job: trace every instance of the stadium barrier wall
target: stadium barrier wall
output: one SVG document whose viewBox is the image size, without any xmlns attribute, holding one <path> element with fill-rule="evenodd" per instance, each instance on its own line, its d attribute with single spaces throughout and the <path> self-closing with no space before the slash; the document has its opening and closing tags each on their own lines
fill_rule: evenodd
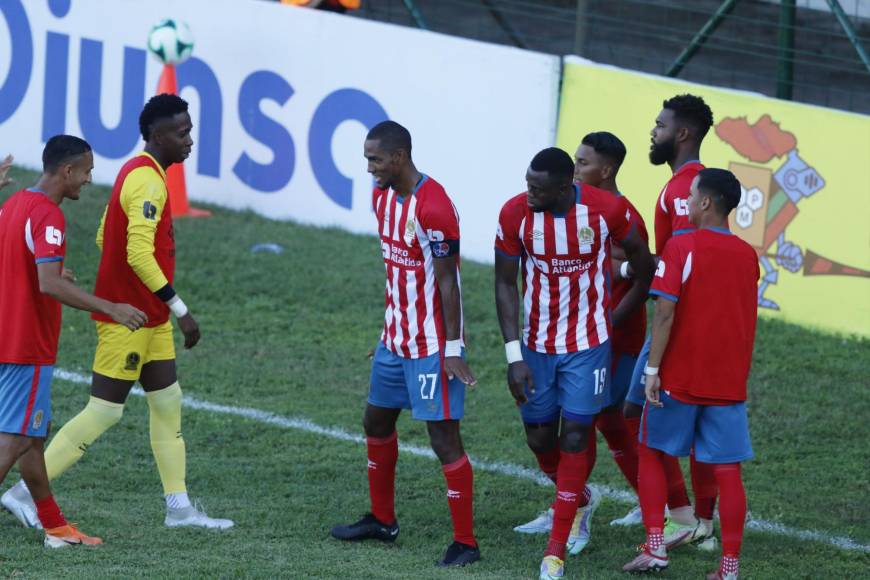
<svg viewBox="0 0 870 580">
<path fill-rule="evenodd" d="M 555 142 L 560 62 L 557 57 L 269 2 L 229 0 L 0 0 L 0 153 L 12 152 L 20 164 L 38 168 L 46 138 L 62 132 L 84 136 L 95 148 L 95 181 L 111 184 L 124 159 L 142 148 L 137 119 L 144 101 L 154 93 L 162 65 L 144 49 L 150 27 L 165 17 L 187 21 L 196 39 L 193 58 L 177 67 L 180 94 L 191 103 L 195 145 L 186 167 L 189 198 L 235 209 L 251 209 L 264 216 L 369 233 L 376 231 L 370 209 L 372 183 L 361 151 L 367 129 L 388 117 L 409 127 L 414 140 L 414 158 L 419 168 L 443 184 L 461 212 L 464 256 L 490 262 L 497 215 L 503 201 L 524 188 L 524 172 L 534 152 Z M 270 240 L 292 248 L 292 240 Z"/>
<path fill-rule="evenodd" d="M 702 145 L 701 159 L 707 166 L 729 168 L 740 180 L 744 190 L 743 200 L 731 218 L 731 229 L 756 248 L 760 263 L 759 308 L 764 315 L 826 330 L 870 336 L 870 119 L 866 116 L 768 98 L 761 95 L 706 86 L 604 66 L 575 57 L 565 57 L 557 141 L 559 146 L 573 153 L 586 132 L 606 130 L 615 133 L 626 145 L 628 154 L 619 174 L 618 185 L 643 214 L 652 233 L 654 207 L 661 189 L 671 174 L 666 166 L 652 166 L 648 159 L 651 130 L 665 98 L 688 92 L 702 96 L 713 110 L 715 122 Z"/>
</svg>

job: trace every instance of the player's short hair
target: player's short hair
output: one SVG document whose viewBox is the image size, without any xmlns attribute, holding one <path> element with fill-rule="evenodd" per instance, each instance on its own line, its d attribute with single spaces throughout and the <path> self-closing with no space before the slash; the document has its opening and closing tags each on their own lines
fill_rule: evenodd
<svg viewBox="0 0 870 580">
<path fill-rule="evenodd" d="M 140 132 L 145 142 L 149 141 L 154 124 L 161 119 L 171 118 L 178 114 L 183 113 L 188 111 L 188 103 L 176 95 L 165 93 L 153 97 L 147 102 L 140 114 L 139 121 Z"/>
<path fill-rule="evenodd" d="M 535 155 L 530 164 L 530 169 L 537 172 L 543 172 L 547 173 L 550 179 L 566 179 L 573 182 L 574 168 L 574 163 L 570 155 L 561 149 L 555 147 L 551 147 L 542 150 Z"/>
<path fill-rule="evenodd" d="M 53 173 L 61 166 L 79 156 L 91 151 L 91 147 L 85 140 L 75 136 L 62 134 L 51 137 L 47 142 L 42 153 L 43 171 L 47 173 Z"/>
<path fill-rule="evenodd" d="M 596 153 L 608 159 L 613 162 L 618 170 L 625 158 L 626 154 L 626 148 L 623 142 L 612 133 L 604 131 L 590 133 L 583 137 L 581 144 L 591 147 Z"/>
<path fill-rule="evenodd" d="M 383 149 L 390 153 L 401 149 L 406 151 L 410 159 L 412 147 L 411 135 L 407 129 L 395 121 L 388 120 L 377 124 L 367 133 L 366 140 L 374 140 L 378 141 Z"/>
<path fill-rule="evenodd" d="M 678 121 L 691 126 L 697 133 L 699 141 L 703 139 L 714 122 L 713 113 L 702 97 L 689 94 L 682 94 L 663 101 L 663 108 L 673 111 L 675 117 Z"/>
<path fill-rule="evenodd" d="M 699 193 L 709 196 L 719 213 L 726 216 L 739 204 L 741 197 L 741 186 L 735 175 L 728 170 L 717 168 L 705 168 L 698 173 L 698 182 L 697 186 Z"/>
</svg>

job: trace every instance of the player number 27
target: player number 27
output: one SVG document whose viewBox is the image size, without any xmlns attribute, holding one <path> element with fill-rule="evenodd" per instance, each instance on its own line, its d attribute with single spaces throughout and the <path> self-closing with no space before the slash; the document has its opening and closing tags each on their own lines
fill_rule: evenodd
<svg viewBox="0 0 870 580">
<path fill-rule="evenodd" d="M 435 372 L 430 374 L 418 374 L 418 380 L 420 383 L 420 391 L 422 399 L 433 399 L 437 383 L 437 375 Z M 427 392 L 427 386 L 428 388 L 428 395 Z"/>
<path fill-rule="evenodd" d="M 594 377 L 594 395 L 598 395 L 603 393 L 606 382 L 606 378 L 607 368 L 602 368 L 600 369 L 596 369 L 593 371 Z"/>
</svg>

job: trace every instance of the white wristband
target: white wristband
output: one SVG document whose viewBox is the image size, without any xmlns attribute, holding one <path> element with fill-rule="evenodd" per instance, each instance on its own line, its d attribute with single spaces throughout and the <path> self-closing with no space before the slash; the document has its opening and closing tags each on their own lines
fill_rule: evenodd
<svg viewBox="0 0 870 580">
<path fill-rule="evenodd" d="M 188 314 L 188 308 L 177 294 L 167 302 L 167 304 L 174 315 L 178 318 L 183 317 Z"/>
<path fill-rule="evenodd" d="M 659 367 L 652 367 L 647 365 L 645 368 L 644 373 L 647 375 L 658 375 L 659 371 Z"/>
<path fill-rule="evenodd" d="M 523 360 L 519 340 L 515 340 L 505 344 L 505 351 L 508 364 L 512 364 Z"/>
<path fill-rule="evenodd" d="M 450 340 L 446 341 L 444 353 L 445 358 L 450 357 L 461 357 L 461 342 L 460 338 L 455 340 Z"/>
<path fill-rule="evenodd" d="M 619 271 L 621 278 L 627 280 L 631 278 L 629 271 L 629 262 L 625 261 L 621 263 Z"/>
</svg>

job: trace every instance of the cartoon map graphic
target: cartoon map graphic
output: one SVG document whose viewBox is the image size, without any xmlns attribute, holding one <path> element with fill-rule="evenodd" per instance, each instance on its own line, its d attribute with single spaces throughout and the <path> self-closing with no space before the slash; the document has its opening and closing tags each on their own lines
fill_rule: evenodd
<svg viewBox="0 0 870 580">
<path fill-rule="evenodd" d="M 750 162 L 766 164 L 775 158 L 785 158 L 776 172 L 762 166 L 731 162 L 729 168 L 741 182 L 742 194 L 740 204 L 729 218 L 731 229 L 756 249 L 763 272 L 758 291 L 758 307 L 780 310 L 779 305 L 766 295 L 771 286 L 777 284 L 780 268 L 795 274 L 802 270 L 804 276 L 853 276 L 870 278 L 870 271 L 854 268 L 819 255 L 808 249 L 802 251 L 800 247 L 786 239 L 786 229 L 799 212 L 798 205 L 803 199 L 816 194 L 825 187 L 826 183 L 816 170 L 800 157 L 795 135 L 783 130 L 766 114 L 750 125 L 746 118 L 724 118 L 715 128 L 716 134 L 739 154 Z"/>
</svg>

